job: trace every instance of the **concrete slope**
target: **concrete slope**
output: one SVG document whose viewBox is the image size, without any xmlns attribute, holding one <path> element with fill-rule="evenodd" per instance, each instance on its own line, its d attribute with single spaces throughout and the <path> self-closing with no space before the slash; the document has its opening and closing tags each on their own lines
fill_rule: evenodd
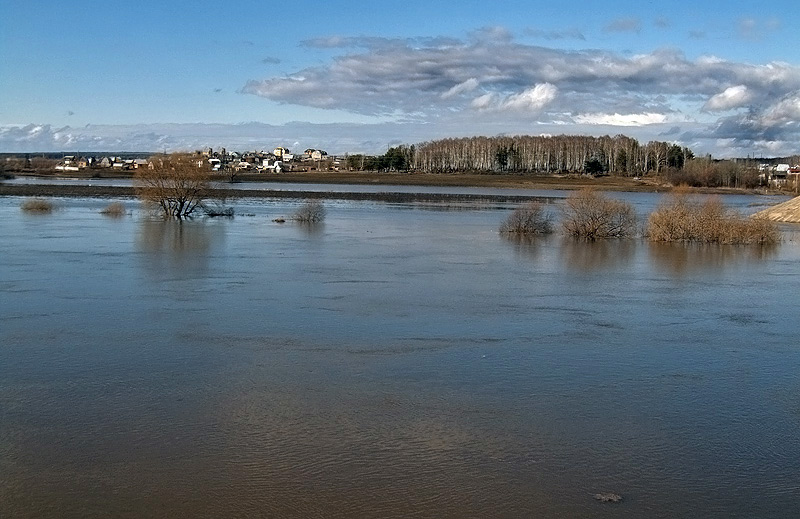
<svg viewBox="0 0 800 519">
<path fill-rule="evenodd" d="M 761 211 L 754 214 L 753 217 L 759 217 L 778 222 L 800 223 L 800 197 L 795 197 L 795 198 Z"/>
</svg>

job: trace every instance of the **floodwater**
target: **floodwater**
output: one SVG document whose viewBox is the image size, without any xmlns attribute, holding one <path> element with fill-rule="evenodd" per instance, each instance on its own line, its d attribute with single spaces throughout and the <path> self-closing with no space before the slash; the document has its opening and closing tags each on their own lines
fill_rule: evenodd
<svg viewBox="0 0 800 519">
<path fill-rule="evenodd" d="M 0 517 L 796 517 L 800 506 L 800 329 L 797 306 L 800 283 L 800 232 L 784 227 L 784 242 L 776 248 L 656 245 L 639 240 L 582 243 L 556 236 L 530 241 L 507 240 L 496 231 L 511 206 L 472 204 L 449 205 L 327 201 L 328 219 L 315 227 L 271 221 L 291 214 L 299 200 L 237 200 L 235 218 L 166 222 L 151 218 L 132 201 L 124 201 L 130 214 L 116 219 L 98 214 L 109 200 L 61 199 L 53 215 L 23 214 L 18 197 L 0 201 Z M 636 207 L 654 207 L 659 195 L 634 194 Z M 622 503 L 601 503 L 592 497 L 606 491 L 623 495 Z M 738 206 L 758 209 L 763 199 L 740 196 Z"/>
</svg>

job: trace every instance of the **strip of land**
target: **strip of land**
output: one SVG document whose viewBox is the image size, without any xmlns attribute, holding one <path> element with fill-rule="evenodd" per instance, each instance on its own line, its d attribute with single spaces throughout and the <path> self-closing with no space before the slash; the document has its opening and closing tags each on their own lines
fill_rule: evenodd
<svg viewBox="0 0 800 519">
<path fill-rule="evenodd" d="M 524 202 L 537 200 L 546 201 L 551 198 L 525 195 L 463 194 L 442 193 L 362 192 L 345 192 L 327 191 L 230 189 L 211 189 L 208 194 L 208 198 L 227 200 L 245 198 L 321 199 L 330 199 L 359 201 L 366 200 L 398 203 L 407 202 L 473 202 L 477 201 L 490 202 Z M 0 184 L 0 196 L 51 197 L 136 198 L 134 187 L 39 184 L 20 184 L 4 185 Z"/>
<path fill-rule="evenodd" d="M 583 175 L 555 175 L 481 174 L 474 173 L 440 174 L 385 172 L 315 172 L 264 174 L 237 174 L 232 180 L 236 182 L 262 182 L 308 184 L 338 184 L 437 187 L 470 187 L 559 190 L 577 190 L 589 188 L 605 191 L 638 192 L 669 192 L 673 187 L 652 178 L 638 178 L 614 176 L 594 177 Z M 112 171 L 104 172 L 89 171 L 85 172 L 71 172 L 69 176 L 50 173 L 33 173 L 24 175 L 37 178 L 39 183 L 29 185 L 0 183 L 0 196 L 134 196 L 131 188 L 99 186 L 65 186 L 40 184 L 43 179 L 115 179 L 132 178 L 132 173 Z M 287 197 L 286 191 L 253 190 L 219 189 L 219 194 L 232 198 L 249 197 Z M 765 193 L 764 189 L 759 191 L 730 188 L 694 188 L 697 193 L 725 194 L 748 193 Z M 315 196 L 330 198 L 375 199 L 375 194 L 331 193 L 315 195 L 302 191 L 304 198 Z M 221 175 L 214 179 L 221 182 L 231 181 L 231 176 Z M 298 197 L 294 193 L 288 197 Z"/>
</svg>

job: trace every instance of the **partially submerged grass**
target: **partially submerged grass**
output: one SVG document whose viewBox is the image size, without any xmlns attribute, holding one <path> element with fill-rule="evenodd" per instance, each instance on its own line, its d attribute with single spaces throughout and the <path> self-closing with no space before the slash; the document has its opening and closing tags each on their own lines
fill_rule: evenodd
<svg viewBox="0 0 800 519">
<path fill-rule="evenodd" d="M 54 204 L 48 200 L 40 199 L 27 199 L 22 203 L 21 208 L 24 212 L 45 214 L 43 213 L 51 213 L 54 208 Z"/>
<path fill-rule="evenodd" d="M 569 197 L 564 205 L 562 225 L 566 234 L 575 237 L 590 240 L 610 238 L 620 238 L 631 237 L 636 234 L 636 216 L 635 211 L 631 205 L 625 202 L 607 197 L 592 190 L 585 189 Z"/>
<path fill-rule="evenodd" d="M 100 211 L 101 214 L 114 218 L 120 218 L 126 214 L 126 210 L 124 205 L 120 202 L 113 202 Z"/>
<path fill-rule="evenodd" d="M 780 234 L 775 223 L 762 218 L 748 218 L 727 207 L 717 198 L 710 198 L 700 203 L 691 200 L 684 194 L 678 193 L 657 208 L 649 217 L 645 234 L 651 241 L 672 242 L 690 242 L 732 244 L 774 244 L 780 241 Z"/>
<path fill-rule="evenodd" d="M 309 200 L 296 211 L 292 217 L 293 220 L 306 223 L 318 223 L 323 221 L 326 215 L 326 211 L 324 206 L 320 200 Z"/>
<path fill-rule="evenodd" d="M 537 202 L 532 202 L 516 209 L 503 221 L 499 229 L 501 233 L 521 235 L 527 235 L 548 234 L 553 233 L 552 216 L 545 211 L 541 203 Z"/>
</svg>

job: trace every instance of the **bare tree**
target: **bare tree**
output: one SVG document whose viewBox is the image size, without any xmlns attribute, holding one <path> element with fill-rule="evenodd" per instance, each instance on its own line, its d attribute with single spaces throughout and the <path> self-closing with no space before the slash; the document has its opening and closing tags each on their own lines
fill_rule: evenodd
<svg viewBox="0 0 800 519">
<path fill-rule="evenodd" d="M 325 207 L 320 200 L 312 199 L 304 203 L 294 214 L 292 218 L 293 220 L 305 223 L 318 223 L 324 220 L 326 213 Z"/>
<path fill-rule="evenodd" d="M 594 137 L 586 136 L 561 135 L 557 136 L 523 136 L 473 137 L 457 139 L 446 139 L 421 143 L 413 151 L 414 168 L 420 171 L 445 173 L 473 171 L 530 173 L 583 172 L 588 159 L 593 158 L 599 160 L 603 171 L 619 175 L 636 175 L 650 171 L 660 172 L 666 164 L 666 153 L 669 143 L 653 141 L 643 146 L 634 139 L 622 135 Z"/>
<path fill-rule="evenodd" d="M 211 177 L 210 166 L 194 155 L 186 154 L 172 154 L 165 157 L 158 157 L 151 160 L 152 168 L 144 167 L 137 170 L 134 177 L 136 191 L 138 195 L 144 202 L 159 208 L 165 217 L 180 219 L 191 215 L 208 195 Z"/>
</svg>

